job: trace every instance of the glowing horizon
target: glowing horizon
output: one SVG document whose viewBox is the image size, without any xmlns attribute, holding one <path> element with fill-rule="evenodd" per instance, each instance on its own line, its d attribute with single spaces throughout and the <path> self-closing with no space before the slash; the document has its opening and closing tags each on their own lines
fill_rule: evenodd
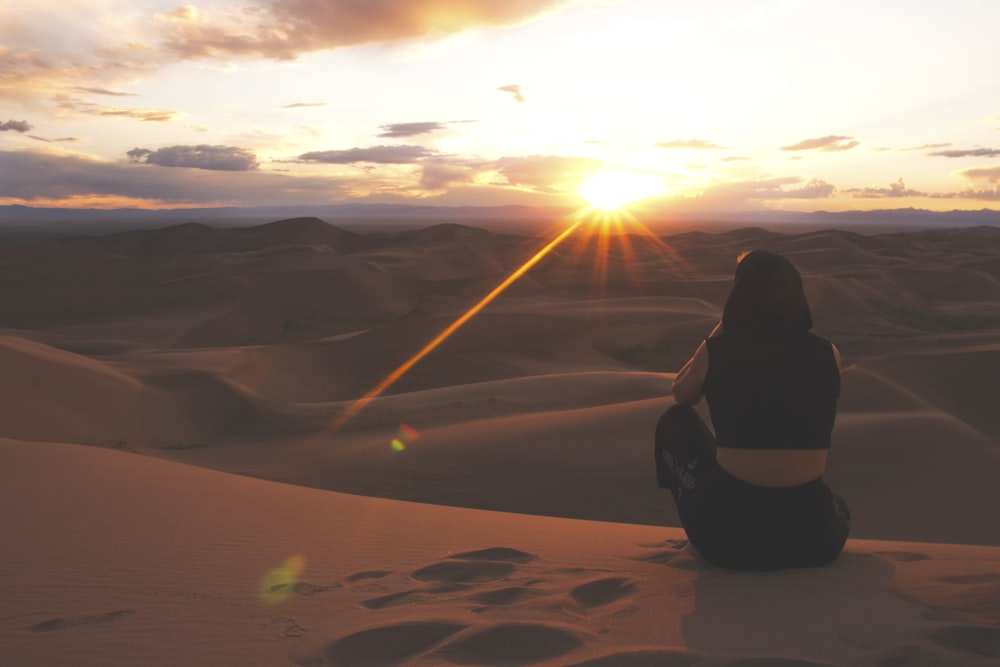
<svg viewBox="0 0 1000 667">
<path fill-rule="evenodd" d="M 206 0 L 196 6 L 153 0 L 124 12 L 113 2 L 9 0 L 0 9 L 0 85 L 6 104 L 0 127 L 0 204 L 55 207 L 138 208 L 318 205 L 354 201 L 455 206 L 508 204 L 574 207 L 587 177 L 607 170 L 650 175 L 664 190 L 643 203 L 666 212 L 866 210 L 878 208 L 975 209 L 1000 207 L 1000 73 L 987 65 L 1000 60 L 1000 46 L 990 29 L 1000 22 L 1000 5 L 963 0 L 906 13 L 858 0 L 844 0 L 832 14 L 814 0 L 700 3 L 647 0 L 545 0 L 513 4 L 471 0 L 374 3 L 363 13 L 342 0 L 316 4 L 276 0 Z M 892 54 L 893 76 L 877 65 Z M 594 195 L 612 209 L 619 196 Z M 844 34 L 852 35 L 852 49 L 843 49 Z"/>
</svg>

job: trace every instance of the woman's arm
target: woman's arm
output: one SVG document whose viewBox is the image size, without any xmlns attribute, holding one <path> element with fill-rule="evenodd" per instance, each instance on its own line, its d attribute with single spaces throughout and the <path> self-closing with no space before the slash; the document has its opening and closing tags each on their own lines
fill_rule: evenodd
<svg viewBox="0 0 1000 667">
<path fill-rule="evenodd" d="M 704 393 L 703 386 L 707 374 L 709 357 L 706 343 L 702 342 L 693 355 L 685 365 L 676 375 L 672 385 L 672 392 L 678 404 L 693 406 L 700 401 Z"/>
<path fill-rule="evenodd" d="M 831 343 L 832 352 L 838 368 L 842 373 L 845 369 L 844 368 L 839 350 L 836 345 Z"/>
</svg>

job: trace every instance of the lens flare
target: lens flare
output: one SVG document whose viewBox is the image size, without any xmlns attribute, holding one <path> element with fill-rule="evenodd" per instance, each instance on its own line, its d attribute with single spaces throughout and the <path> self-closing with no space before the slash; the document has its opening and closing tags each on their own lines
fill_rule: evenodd
<svg viewBox="0 0 1000 667">
<path fill-rule="evenodd" d="M 301 574 L 304 570 L 306 561 L 302 555 L 293 555 L 287 559 L 279 566 L 270 570 L 262 576 L 258 584 L 258 598 L 267 604 L 276 605 L 286 601 L 292 594 Z"/>
</svg>

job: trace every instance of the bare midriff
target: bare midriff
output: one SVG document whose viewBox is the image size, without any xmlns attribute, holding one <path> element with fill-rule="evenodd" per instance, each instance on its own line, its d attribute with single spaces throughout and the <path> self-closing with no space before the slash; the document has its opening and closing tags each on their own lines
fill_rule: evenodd
<svg viewBox="0 0 1000 667">
<path fill-rule="evenodd" d="M 717 447 L 716 454 L 718 463 L 723 469 L 739 479 L 751 484 L 768 487 L 783 487 L 800 485 L 814 480 L 822 476 L 825 470 L 828 450 L 737 449 L 726 447 Z"/>
</svg>

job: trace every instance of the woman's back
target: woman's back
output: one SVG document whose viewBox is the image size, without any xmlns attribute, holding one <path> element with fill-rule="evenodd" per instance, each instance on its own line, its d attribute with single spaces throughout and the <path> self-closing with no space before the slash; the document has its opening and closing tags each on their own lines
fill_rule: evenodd
<svg viewBox="0 0 1000 667">
<path fill-rule="evenodd" d="M 718 463 L 730 473 L 746 482 L 769 487 L 792 486 L 820 478 L 824 472 L 840 387 L 838 364 L 831 343 L 810 333 L 798 333 L 778 337 L 723 334 L 707 341 L 708 365 L 704 388 L 716 434 Z"/>
</svg>

